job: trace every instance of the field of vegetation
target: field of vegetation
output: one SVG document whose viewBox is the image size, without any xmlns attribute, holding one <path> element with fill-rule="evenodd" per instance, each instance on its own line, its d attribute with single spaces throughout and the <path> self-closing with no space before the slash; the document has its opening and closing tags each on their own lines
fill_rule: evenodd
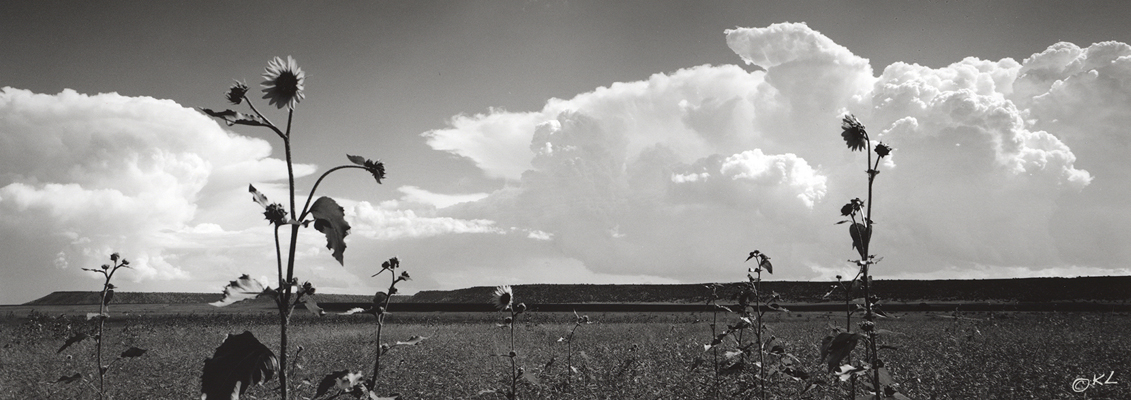
<svg viewBox="0 0 1131 400">
<path fill-rule="evenodd" d="M 884 328 L 893 332 L 883 342 L 897 349 L 883 351 L 902 392 L 914 399 L 1131 399 L 1131 344 L 1131 313 L 906 313 L 884 321 Z M 594 314 L 591 324 L 581 326 L 573 339 L 572 380 L 568 379 L 566 345 L 562 340 L 574 325 L 573 313 L 529 313 L 516 327 L 518 362 L 526 370 L 518 392 L 520 399 L 678 399 L 709 398 L 715 379 L 708 365 L 696 365 L 710 339 L 710 313 Z M 509 382 L 507 351 L 507 330 L 498 327 L 496 313 L 390 313 L 384 336 L 394 341 L 426 336 L 418 345 L 394 346 L 382 371 L 381 392 L 399 394 L 402 399 L 498 399 L 504 395 L 484 391 L 499 388 Z M 228 333 L 251 332 L 271 349 L 278 346 L 277 324 L 269 313 L 216 313 L 191 315 L 131 316 L 111 319 L 106 326 L 107 347 L 148 349 L 143 355 L 114 363 L 107 374 L 110 399 L 199 398 L 202 364 Z M 7 315 L 0 330 L 0 399 L 97 398 L 97 389 L 82 382 L 58 382 L 62 377 L 93 374 L 92 341 L 83 341 L 59 352 L 66 339 L 90 324 L 81 317 L 33 313 L 27 317 Z M 316 317 L 304 314 L 295 317 L 290 343 L 303 348 L 292 368 L 299 398 L 312 398 L 321 377 L 337 370 L 366 371 L 375 350 L 372 315 Z M 813 313 L 778 313 L 766 315 L 769 331 L 783 347 L 801 361 L 799 365 L 825 382 L 805 391 L 802 383 L 781 373 L 769 378 L 772 399 L 844 399 L 846 384 L 824 370 L 817 348 L 830 326 L 844 321 L 841 314 Z M 721 394 L 724 399 L 754 384 L 750 372 L 723 374 Z M 250 389 L 243 398 L 271 398 L 277 379 Z M 1084 392 L 1072 391 L 1072 384 L 1082 377 L 1090 383 Z"/>
</svg>

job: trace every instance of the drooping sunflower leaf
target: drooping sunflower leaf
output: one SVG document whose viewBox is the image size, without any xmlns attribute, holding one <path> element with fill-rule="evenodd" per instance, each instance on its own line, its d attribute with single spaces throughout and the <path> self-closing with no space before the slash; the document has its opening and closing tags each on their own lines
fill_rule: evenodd
<svg viewBox="0 0 1131 400">
<path fill-rule="evenodd" d="M 85 333 L 79 332 L 81 333 L 77 333 L 66 340 L 64 344 L 58 349 L 57 354 L 58 354 L 72 345 L 88 338 L 89 336 Z"/>
<path fill-rule="evenodd" d="M 213 356 L 205 360 L 202 377 L 202 399 L 238 399 L 250 385 L 258 385 L 270 380 L 279 369 L 278 360 L 272 351 L 256 339 L 250 330 L 238 335 L 229 334 L 224 341 L 216 350 Z"/>
<path fill-rule="evenodd" d="M 314 398 L 327 394 L 330 389 L 336 388 L 342 391 L 349 391 L 359 382 L 362 377 L 361 373 L 352 373 L 347 369 L 333 372 L 325 376 L 320 382 L 316 391 Z"/>
<path fill-rule="evenodd" d="M 246 273 L 230 283 L 224 288 L 222 300 L 208 304 L 213 306 L 220 307 L 226 306 L 243 300 L 256 298 L 268 291 L 262 284 L 255 280 L 250 278 Z"/>
<path fill-rule="evenodd" d="M 397 341 L 395 345 L 411 345 L 409 346 L 417 345 L 429 337 L 421 336 L 413 336 L 407 341 Z"/>
<path fill-rule="evenodd" d="M 866 226 L 861 223 L 853 223 L 850 227 L 850 235 L 853 241 L 853 248 L 857 250 L 860 255 L 862 260 L 867 258 L 866 249 L 867 245 L 870 241 L 870 237 L 872 232 L 871 226 Z"/>
<path fill-rule="evenodd" d="M 782 372 L 796 380 L 805 380 L 809 379 L 811 375 L 803 369 L 799 368 L 791 367 L 785 367 Z"/>
<path fill-rule="evenodd" d="M 72 383 L 78 381 L 82 379 L 82 373 L 76 373 L 70 376 L 62 376 L 55 381 L 55 383 L 63 383 L 67 384 Z"/>
<path fill-rule="evenodd" d="M 770 260 L 770 258 L 763 255 L 763 256 L 759 264 L 760 267 L 764 269 L 769 273 L 773 273 L 772 269 L 772 265 L 769 260 Z"/>
<path fill-rule="evenodd" d="M 347 153 L 347 158 L 353 163 L 360 166 L 365 166 L 365 161 L 367 160 L 363 157 L 354 155 L 348 155 Z"/>
<path fill-rule="evenodd" d="M 253 196 L 253 200 L 260 205 L 265 208 L 269 206 L 269 202 L 266 196 L 257 190 L 254 186 L 249 184 L 249 191 Z"/>
<path fill-rule="evenodd" d="M 111 301 L 114 295 L 114 291 L 112 288 L 107 290 L 103 299 L 103 306 L 108 305 Z"/>
<path fill-rule="evenodd" d="M 350 227 L 348 223 L 344 220 L 344 209 L 340 206 L 332 199 L 328 197 L 321 197 L 313 203 L 310 211 L 315 220 L 314 227 L 325 235 L 327 239 L 327 248 L 333 251 L 333 256 L 340 264 L 344 265 L 343 255 L 346 247 L 344 239 L 349 233 Z"/>
<path fill-rule="evenodd" d="M 221 119 L 229 126 L 237 124 L 252 126 L 269 126 L 263 119 L 258 116 L 237 112 L 229 109 L 222 111 L 216 111 L 206 108 L 199 109 L 210 116 Z"/>
<path fill-rule="evenodd" d="M 840 363 L 856 346 L 861 335 L 854 333 L 843 332 L 838 334 L 834 337 L 828 336 L 822 341 L 821 356 L 822 362 L 827 362 L 829 372 L 836 370 Z"/>
<path fill-rule="evenodd" d="M 326 313 L 324 309 L 320 307 L 314 299 L 308 297 L 302 301 L 305 308 L 316 316 L 324 316 Z"/>
<path fill-rule="evenodd" d="M 120 358 L 131 358 L 138 357 L 146 353 L 148 350 L 135 347 L 131 347 L 120 354 Z"/>
</svg>

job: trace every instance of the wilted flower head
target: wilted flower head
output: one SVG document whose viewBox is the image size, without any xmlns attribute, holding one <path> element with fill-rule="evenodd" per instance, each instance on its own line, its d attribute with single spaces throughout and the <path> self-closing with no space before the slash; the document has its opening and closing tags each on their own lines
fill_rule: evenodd
<svg viewBox="0 0 1131 400">
<path fill-rule="evenodd" d="M 274 104 L 280 109 L 285 106 L 293 109 L 304 97 L 303 91 L 304 87 L 305 74 L 297 65 L 294 59 L 288 55 L 286 61 L 278 57 L 271 60 L 265 69 L 263 86 L 264 98 L 269 100 L 269 104 Z"/>
<path fill-rule="evenodd" d="M 411 280 L 411 278 L 407 271 L 402 271 L 398 279 L 402 281 L 406 281 Z"/>
<path fill-rule="evenodd" d="M 382 269 L 394 270 L 399 267 L 399 260 L 397 257 L 393 257 L 388 260 L 383 262 L 382 265 Z"/>
<path fill-rule="evenodd" d="M 496 288 L 493 293 L 492 298 L 492 302 L 499 311 L 510 309 L 512 305 L 513 297 L 513 293 L 511 287 L 508 285 L 504 285 Z"/>
<path fill-rule="evenodd" d="M 881 158 L 885 157 L 890 154 L 891 148 L 885 144 L 881 142 L 875 146 L 875 151 L 877 155 Z"/>
<path fill-rule="evenodd" d="M 843 116 L 842 125 L 842 137 L 851 151 L 856 151 L 865 149 L 867 145 L 866 140 L 867 133 L 864 126 L 851 114 Z"/>
<path fill-rule="evenodd" d="M 858 198 L 854 198 L 848 203 L 841 208 L 841 214 L 844 216 L 849 216 L 855 213 L 860 212 L 864 205 L 863 201 Z"/>
<path fill-rule="evenodd" d="M 526 311 L 527 307 L 524 303 L 517 303 L 519 304 L 515 305 L 514 310 L 518 313 L 523 313 Z"/>
<path fill-rule="evenodd" d="M 113 253 L 110 255 L 110 259 L 115 262 L 120 258 L 119 253 Z"/>
<path fill-rule="evenodd" d="M 229 88 L 225 96 L 226 99 L 231 103 L 235 105 L 241 104 L 249 88 L 246 84 L 238 81 L 235 81 Z"/>
<path fill-rule="evenodd" d="M 348 159 L 355 164 L 362 167 L 372 174 L 379 185 L 385 176 L 385 168 L 382 162 L 379 160 L 374 161 L 360 156 L 346 154 Z"/>
<path fill-rule="evenodd" d="M 266 219 L 276 226 L 280 226 L 286 223 L 287 216 L 287 212 L 282 204 L 278 203 L 267 205 L 265 212 L 263 213 Z"/>
</svg>

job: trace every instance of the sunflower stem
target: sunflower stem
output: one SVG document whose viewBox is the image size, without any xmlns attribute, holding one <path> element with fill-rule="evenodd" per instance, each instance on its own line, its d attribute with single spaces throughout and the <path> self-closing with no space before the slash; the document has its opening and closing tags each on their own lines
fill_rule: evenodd
<svg viewBox="0 0 1131 400">
<path fill-rule="evenodd" d="M 323 173 L 317 180 L 308 195 L 308 197 L 303 207 L 296 220 L 300 222 L 309 214 L 309 207 L 313 197 L 318 187 L 324 178 L 325 178 L 331 173 L 340 169 L 353 168 L 366 169 L 365 167 L 354 165 L 341 165 L 330 169 Z"/>
<path fill-rule="evenodd" d="M 390 268 L 390 277 L 391 281 L 382 310 L 378 310 L 376 314 L 378 324 L 376 333 L 378 350 L 375 359 L 374 365 L 371 391 L 376 391 L 378 382 L 378 378 L 381 358 L 384 352 L 382 345 L 382 332 L 386 314 L 394 292 L 394 288 L 397 281 L 397 277 Z"/>
<path fill-rule="evenodd" d="M 865 141 L 868 145 L 866 151 L 868 155 L 867 164 L 870 168 L 868 172 L 868 196 L 865 221 L 868 240 L 862 240 L 864 259 L 861 260 L 863 264 L 862 273 L 865 309 L 865 321 L 874 322 L 874 316 L 870 292 L 871 288 L 870 269 L 871 262 L 870 253 L 870 241 L 872 230 L 872 223 L 871 214 L 873 206 L 873 186 L 875 177 L 878 173 L 876 169 L 872 167 L 872 154 L 873 148 L 869 137 L 866 131 L 864 131 Z M 866 331 L 868 337 L 869 359 L 872 369 L 872 386 L 875 391 L 875 400 L 880 400 L 880 394 L 884 389 L 880 387 L 879 378 L 879 372 L 877 366 L 878 356 L 877 352 L 875 328 Z M 879 158 L 876 159 L 876 167 L 878 167 Z"/>
<path fill-rule="evenodd" d="M 285 140 L 287 139 L 287 136 L 274 125 L 266 116 L 259 112 L 250 99 L 245 96 L 243 98 L 247 103 L 252 110 L 258 117 L 263 119 L 266 123 L 268 127 L 274 131 L 281 138 Z"/>
<path fill-rule="evenodd" d="M 281 292 L 280 323 L 280 365 L 287 366 L 288 329 L 290 312 L 291 288 L 290 283 L 293 279 L 293 275 L 298 233 L 300 225 L 292 225 L 289 247 L 287 273 Z M 295 217 L 295 201 L 294 197 L 295 189 L 293 166 L 293 159 L 290 138 L 293 116 L 293 109 L 289 109 L 286 132 L 283 138 L 288 174 L 289 198 L 291 215 Z M 286 369 L 282 368 L 279 376 L 280 380 L 281 396 L 283 400 L 288 400 L 288 383 Z"/>
</svg>

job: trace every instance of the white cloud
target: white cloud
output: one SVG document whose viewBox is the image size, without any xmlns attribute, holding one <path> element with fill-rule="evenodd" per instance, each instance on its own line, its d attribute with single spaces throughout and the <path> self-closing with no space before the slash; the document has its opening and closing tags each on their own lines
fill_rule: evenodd
<svg viewBox="0 0 1131 400">
<path fill-rule="evenodd" d="M 401 238 L 413 238 L 428 237 L 460 233 L 492 233 L 501 234 L 506 232 L 495 226 L 495 222 L 483 219 L 464 220 L 455 218 L 421 215 L 411 209 L 399 209 L 396 202 L 391 202 L 385 206 L 374 207 L 370 202 L 362 201 L 347 209 L 347 216 L 351 217 L 352 233 L 374 239 L 385 240 L 391 240 Z"/>
<path fill-rule="evenodd" d="M 133 268 L 121 274 L 130 281 L 201 279 L 214 278 L 214 270 L 240 267 L 249 260 L 244 254 L 248 227 L 261 223 L 245 189 L 248 182 L 271 182 L 286 177 L 282 161 L 270 158 L 271 147 L 265 141 L 229 133 L 203 114 L 170 101 L 113 94 L 86 95 L 67 90 L 55 95 L 36 94 L 17 88 L 0 89 L 0 193 L 0 230 L 5 238 L 4 253 L 12 255 L 19 268 L 53 265 L 63 268 L 96 266 L 105 262 L 110 252 L 119 252 L 130 260 Z M 295 174 L 304 175 L 313 172 L 313 165 L 297 165 Z M 37 246 L 10 247 L 27 240 L 39 241 Z"/>
<path fill-rule="evenodd" d="M 457 195 L 440 194 L 432 192 L 413 186 L 403 186 L 396 189 L 404 194 L 403 201 L 412 202 L 429 205 L 439 209 L 445 208 L 456 204 L 477 201 L 487 197 L 487 193 L 477 193 Z"/>
<path fill-rule="evenodd" d="M 1131 85 L 1111 86 L 1131 81 L 1131 54 L 1123 44 L 1099 44 L 1084 50 L 1062 43 L 1024 62 L 968 58 L 938 69 L 896 62 L 876 77 L 867 61 L 803 24 L 777 24 L 764 28 L 727 30 L 727 43 L 740 59 L 763 69 L 750 72 L 731 66 L 701 66 L 655 75 L 644 81 L 615 83 L 568 99 L 550 99 L 540 111 L 515 113 L 498 110 L 473 117 L 462 116 L 449 128 L 428 133 L 432 147 L 472 158 L 488 176 L 508 178 L 508 186 L 483 199 L 451 206 L 443 214 L 465 219 L 481 218 L 548 233 L 559 250 L 596 273 L 647 274 L 687 281 L 733 277 L 741 265 L 736 259 L 755 247 L 775 256 L 783 278 L 809 279 L 836 268 L 852 255 L 847 233 L 834 224 L 844 201 L 866 196 L 865 155 L 849 152 L 839 137 L 839 115 L 848 110 L 861 118 L 875 138 L 890 144 L 897 150 L 881 163 L 876 185 L 876 250 L 887 256 L 886 267 L 905 274 L 925 273 L 938 265 L 997 265 L 1018 273 L 1078 264 L 1082 248 L 1096 248 L 1093 234 L 1079 223 L 1065 219 L 1064 202 L 1087 198 L 1127 216 L 1126 207 L 1098 188 L 1106 178 L 1088 164 L 1071 139 L 1097 135 L 1065 127 L 1064 119 L 1077 123 L 1087 115 L 1100 116 L 1085 124 L 1109 136 L 1092 145 L 1097 154 L 1128 146 L 1117 139 L 1131 123 L 1128 101 Z M 1131 260 L 1127 250 L 1103 250 L 1097 272 Z M 1078 239 L 1058 233 L 1065 229 L 1083 235 Z M 495 155 L 481 149 L 506 148 Z"/>
</svg>

